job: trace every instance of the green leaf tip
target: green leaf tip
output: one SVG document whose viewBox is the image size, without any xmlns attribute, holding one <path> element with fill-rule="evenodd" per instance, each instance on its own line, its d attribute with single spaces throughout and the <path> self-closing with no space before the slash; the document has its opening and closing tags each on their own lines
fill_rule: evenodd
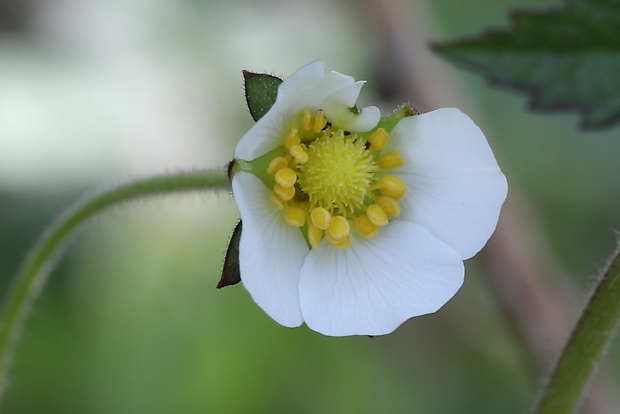
<svg viewBox="0 0 620 414">
<path fill-rule="evenodd" d="M 279 86 L 283 80 L 273 75 L 255 73 L 243 70 L 246 102 L 252 118 L 257 121 L 266 114 L 276 101 Z"/>
<path fill-rule="evenodd" d="M 565 3 L 564 7 L 539 11 L 520 11 L 511 15 L 511 29 L 485 32 L 477 37 L 432 44 L 431 48 L 440 55 L 483 74 L 493 83 L 527 93 L 530 98 L 529 105 L 533 110 L 550 111 L 569 110 L 578 111 L 581 115 L 581 126 L 585 129 L 600 129 L 612 126 L 620 120 L 620 38 L 618 30 L 620 26 L 620 0 L 581 0 Z"/>
<path fill-rule="evenodd" d="M 217 289 L 237 284 L 241 281 L 239 262 L 239 245 L 242 229 L 242 223 L 240 220 L 233 231 L 225 257 L 221 277 L 216 287 Z"/>
</svg>

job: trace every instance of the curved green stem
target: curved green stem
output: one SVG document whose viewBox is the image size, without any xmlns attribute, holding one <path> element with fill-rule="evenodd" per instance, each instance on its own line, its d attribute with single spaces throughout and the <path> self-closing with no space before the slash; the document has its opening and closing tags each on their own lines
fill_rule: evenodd
<svg viewBox="0 0 620 414">
<path fill-rule="evenodd" d="M 612 340 L 620 319 L 620 245 L 592 294 L 588 303 L 569 340 L 552 374 L 541 395 L 534 413 L 541 414 L 567 414 L 575 412 L 579 405 L 586 386 L 596 367 Z"/>
<path fill-rule="evenodd" d="M 184 191 L 224 190 L 230 190 L 230 185 L 224 169 L 187 172 L 149 178 L 124 184 L 101 192 L 79 203 L 64 214 L 43 234 L 23 263 L 3 304 L 0 322 L 0 384 L 0 397 L 6 385 L 7 372 L 16 342 L 29 309 L 43 285 L 56 257 L 67 244 L 82 224 L 106 208 L 131 200 L 143 197 Z"/>
</svg>

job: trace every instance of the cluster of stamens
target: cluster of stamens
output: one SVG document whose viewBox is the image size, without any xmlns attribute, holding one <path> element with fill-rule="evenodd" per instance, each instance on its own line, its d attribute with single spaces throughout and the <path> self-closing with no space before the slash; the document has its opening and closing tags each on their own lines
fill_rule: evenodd
<svg viewBox="0 0 620 414">
<path fill-rule="evenodd" d="M 273 176 L 275 182 L 271 196 L 278 208 L 284 210 L 285 222 L 306 232 L 308 241 L 312 248 L 316 248 L 324 235 L 336 248 L 346 248 L 351 246 L 350 235 L 352 226 L 361 237 L 371 238 L 378 234 L 379 228 L 388 224 L 389 218 L 400 215 L 399 200 L 405 195 L 406 185 L 401 179 L 385 172 L 403 164 L 403 157 L 397 150 L 384 151 L 390 135 L 382 128 L 378 128 L 367 141 L 341 129 L 332 128 L 321 109 L 313 115 L 307 110 L 303 110 L 295 126 L 290 128 L 284 139 L 285 153 L 272 159 L 266 171 Z"/>
</svg>

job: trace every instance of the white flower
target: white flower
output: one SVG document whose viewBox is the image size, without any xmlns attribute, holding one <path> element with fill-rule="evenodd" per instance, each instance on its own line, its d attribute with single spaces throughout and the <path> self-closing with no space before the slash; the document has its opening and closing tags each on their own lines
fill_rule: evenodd
<svg viewBox="0 0 620 414">
<path fill-rule="evenodd" d="M 233 191 L 243 223 L 239 252 L 241 279 L 256 303 L 275 320 L 284 326 L 293 327 L 306 323 L 313 330 L 331 336 L 388 334 L 411 317 L 434 312 L 446 303 L 462 285 L 464 273 L 463 260 L 470 258 L 482 248 L 494 230 L 507 192 L 506 181 L 482 132 L 468 117 L 456 109 L 443 109 L 416 116 L 399 116 L 397 124 L 381 121 L 378 108 L 353 109 L 363 83 L 343 74 L 325 71 L 322 61 L 316 61 L 300 69 L 280 85 L 275 105 L 242 137 L 234 153 L 240 167 L 233 177 Z"/>
</svg>

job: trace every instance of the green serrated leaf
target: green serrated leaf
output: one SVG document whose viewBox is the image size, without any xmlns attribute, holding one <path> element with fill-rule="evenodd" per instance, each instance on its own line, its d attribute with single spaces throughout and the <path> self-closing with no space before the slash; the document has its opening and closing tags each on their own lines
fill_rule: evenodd
<svg viewBox="0 0 620 414">
<path fill-rule="evenodd" d="M 216 287 L 219 289 L 228 286 L 235 285 L 241 281 L 239 262 L 239 245 L 242 229 L 242 222 L 239 221 L 234 230 L 231 237 L 228 248 L 226 253 L 221 277 Z"/>
<path fill-rule="evenodd" d="M 275 102 L 277 97 L 278 87 L 282 83 L 282 79 L 272 75 L 254 73 L 243 70 L 246 101 L 251 115 L 256 122 L 268 112 Z"/>
<path fill-rule="evenodd" d="M 436 44 L 431 47 L 439 54 L 483 73 L 493 82 L 522 90 L 529 94 L 532 108 L 542 110 L 579 110 L 582 115 L 582 127 L 592 129 L 607 127 L 620 120 L 620 0 L 578 0 L 556 10 L 519 12 L 512 15 L 512 29 L 505 31 L 487 32 L 476 38 Z"/>
</svg>

